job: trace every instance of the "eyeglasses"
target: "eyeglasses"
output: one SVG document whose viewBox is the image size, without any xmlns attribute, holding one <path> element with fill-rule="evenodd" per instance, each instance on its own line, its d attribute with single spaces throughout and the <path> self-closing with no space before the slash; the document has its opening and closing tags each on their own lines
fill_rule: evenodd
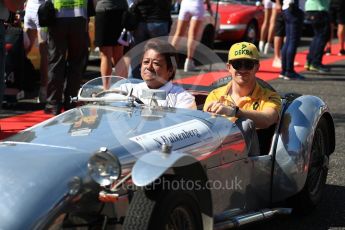
<svg viewBox="0 0 345 230">
<path fill-rule="evenodd" d="M 241 59 L 243 60 L 235 60 L 229 61 L 229 64 L 231 64 L 235 70 L 239 70 L 241 69 L 248 70 L 252 70 L 254 68 L 255 64 L 259 63 L 258 62 L 254 60 L 247 60 Z"/>
</svg>

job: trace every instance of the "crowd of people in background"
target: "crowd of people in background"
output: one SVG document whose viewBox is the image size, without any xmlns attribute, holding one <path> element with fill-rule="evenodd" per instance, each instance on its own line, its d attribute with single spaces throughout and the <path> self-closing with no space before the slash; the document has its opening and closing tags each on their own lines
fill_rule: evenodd
<svg viewBox="0 0 345 230">
<path fill-rule="evenodd" d="M 296 52 L 298 47 L 302 32 L 304 21 L 308 21 L 313 31 L 313 36 L 305 63 L 304 68 L 308 71 L 313 71 L 321 73 L 326 73 L 330 71 L 330 68 L 323 64 L 322 60 L 324 55 L 331 55 L 331 41 L 334 37 L 333 33 L 336 24 L 337 26 L 337 33 L 340 49 L 337 54 L 341 56 L 345 55 L 344 46 L 344 36 L 345 2 L 340 0 L 275 0 L 273 1 L 263 0 L 264 10 L 264 21 L 261 30 L 261 35 L 259 43 L 259 49 L 261 53 L 266 54 L 270 52 L 271 45 L 273 40 L 273 49 L 274 53 L 273 58 L 272 67 L 282 69 L 278 77 L 287 80 L 302 80 L 306 78 L 294 70 L 299 63 L 295 61 Z M 274 38 L 272 39 L 272 33 Z"/>
<path fill-rule="evenodd" d="M 45 112 L 56 115 L 75 106 L 70 102 L 70 98 L 76 96 L 82 80 L 83 69 L 87 60 L 89 41 L 88 25 L 90 6 L 94 7 L 95 13 L 95 45 L 100 49 L 100 71 L 102 76 L 108 76 L 113 74 L 126 77 L 140 78 L 140 57 L 127 58 L 126 54 L 131 48 L 151 38 L 169 35 L 172 22 L 171 15 L 171 7 L 175 5 L 180 6 L 176 31 L 170 43 L 178 49 L 181 36 L 187 35 L 187 55 L 184 65 L 184 72 L 195 70 L 194 57 L 197 35 L 202 25 L 205 9 L 212 15 L 210 0 L 86 0 L 82 1 L 68 0 L 53 0 L 56 11 L 56 20 L 54 26 L 44 28 L 39 25 L 37 14 L 38 8 L 45 0 L 0 0 L 0 101 L 2 102 L 4 87 L 4 40 L 5 30 L 4 23 L 8 17 L 9 10 L 15 11 L 25 7 L 24 30 L 29 42 L 25 50 L 28 54 L 37 38 L 41 57 L 40 70 L 41 77 L 39 95 L 39 102 L 45 103 Z M 272 67 L 281 69 L 279 77 L 288 80 L 306 78 L 295 71 L 296 63 L 295 58 L 302 31 L 303 20 L 308 19 L 314 31 L 314 36 L 310 46 L 305 66 L 305 70 L 323 73 L 331 70 L 322 63 L 322 57 L 336 51 L 338 55 L 345 55 L 344 43 L 345 29 L 345 0 L 263 0 L 264 12 L 264 20 L 261 30 L 260 40 L 258 46 L 260 52 L 264 54 L 274 52 Z M 337 25 L 337 37 L 341 48 L 337 51 L 331 50 L 330 40 L 335 36 L 332 32 Z M 124 33 L 134 37 L 132 44 L 125 48 L 120 38 Z M 135 15 L 134 28 L 126 28 L 129 12 Z M 117 65 L 120 59 L 125 61 L 121 65 Z M 116 66 L 126 67 L 113 69 Z M 105 89 L 108 82 L 104 82 Z"/>
</svg>

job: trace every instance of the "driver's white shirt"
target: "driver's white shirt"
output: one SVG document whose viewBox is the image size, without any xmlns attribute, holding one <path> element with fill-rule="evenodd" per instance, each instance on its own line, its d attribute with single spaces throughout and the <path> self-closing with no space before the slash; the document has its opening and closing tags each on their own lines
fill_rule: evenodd
<svg viewBox="0 0 345 230">
<path fill-rule="evenodd" d="M 157 100 L 159 106 L 161 106 L 181 108 L 196 109 L 195 97 L 184 89 L 182 87 L 175 85 L 170 81 L 166 83 L 166 84 L 159 88 L 159 90 L 165 90 L 167 95 L 166 100 Z M 120 89 L 129 92 L 133 87 L 133 90 L 132 95 L 137 97 L 141 100 L 146 104 L 148 104 L 150 100 L 141 98 L 142 94 L 142 90 L 149 89 L 145 81 L 140 83 L 136 84 L 128 83 L 120 86 Z"/>
</svg>

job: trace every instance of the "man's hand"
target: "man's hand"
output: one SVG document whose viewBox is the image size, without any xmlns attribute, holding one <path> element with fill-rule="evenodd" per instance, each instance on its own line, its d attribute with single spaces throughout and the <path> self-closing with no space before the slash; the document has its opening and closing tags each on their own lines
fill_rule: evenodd
<svg viewBox="0 0 345 230">
<path fill-rule="evenodd" d="M 236 114 L 236 107 L 234 106 L 227 106 L 220 102 L 213 102 L 209 104 L 206 111 L 212 113 L 223 115 L 231 117 L 234 117 Z"/>
<path fill-rule="evenodd" d="M 12 12 L 16 12 L 18 10 L 22 10 L 24 8 L 24 4 L 25 0 L 3 0 L 4 4 L 5 4 L 6 8 Z"/>
</svg>

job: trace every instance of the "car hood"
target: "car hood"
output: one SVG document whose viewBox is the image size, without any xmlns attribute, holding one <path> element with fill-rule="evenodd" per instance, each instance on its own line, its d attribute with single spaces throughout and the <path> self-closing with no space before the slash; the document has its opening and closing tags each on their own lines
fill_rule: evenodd
<svg viewBox="0 0 345 230">
<path fill-rule="evenodd" d="M 204 157 L 219 147 L 222 141 L 226 139 L 230 132 L 234 132 L 234 142 L 239 134 L 239 130 L 223 117 L 210 115 L 201 111 L 182 109 L 155 107 L 142 107 L 86 105 L 66 112 L 28 129 L 0 143 L 0 229 L 24 229 L 44 226 L 47 216 L 54 215 L 70 200 L 74 200 L 72 193 L 80 183 L 84 189 L 96 186 L 87 175 L 87 162 L 91 155 L 104 146 L 119 158 L 123 171 L 130 170 L 138 155 L 157 150 L 165 142 L 170 142 L 173 149 L 192 154 L 196 157 Z M 90 192 L 97 189 L 89 189 Z"/>
<path fill-rule="evenodd" d="M 248 14 L 246 13 L 251 14 L 255 11 L 257 7 L 255 6 L 246 5 L 240 4 L 224 3 L 220 3 L 218 9 L 218 13 L 220 16 L 220 20 L 222 24 L 226 24 L 227 20 L 231 19 L 233 20 L 237 18 L 238 16 L 239 15 Z M 216 10 L 216 6 L 214 3 L 213 8 L 213 10 Z"/>
<path fill-rule="evenodd" d="M 225 3 L 219 3 L 218 12 L 223 14 L 231 14 L 245 11 L 249 10 L 249 11 L 257 9 L 256 8 L 256 6 L 246 5 L 241 4 Z M 213 4 L 213 7 L 216 7 L 216 4 Z"/>
<path fill-rule="evenodd" d="M 29 143 L 4 142 L 0 144 L 0 229 L 27 229 L 38 228 L 45 225 L 49 215 L 55 215 L 58 210 L 63 207 L 74 194 L 73 188 L 75 183 L 79 184 L 87 178 L 86 167 L 89 154 L 83 153 L 72 148 L 67 148 Z"/>
<path fill-rule="evenodd" d="M 70 148 L 85 152 L 95 152 L 101 147 L 112 149 L 122 146 L 124 148 L 122 152 L 140 152 L 153 150 L 144 142 L 140 142 L 142 135 L 148 134 L 157 135 L 169 132 L 169 127 L 175 128 L 179 123 L 180 129 L 188 132 L 198 127 L 192 127 L 201 125 L 207 127 L 205 139 L 211 136 L 215 137 L 218 135 L 213 130 L 213 126 L 209 119 L 213 120 L 210 115 L 201 111 L 182 109 L 169 108 L 129 107 L 88 105 L 68 111 L 60 115 L 24 131 L 6 140 L 7 141 L 23 142 Z"/>
</svg>

